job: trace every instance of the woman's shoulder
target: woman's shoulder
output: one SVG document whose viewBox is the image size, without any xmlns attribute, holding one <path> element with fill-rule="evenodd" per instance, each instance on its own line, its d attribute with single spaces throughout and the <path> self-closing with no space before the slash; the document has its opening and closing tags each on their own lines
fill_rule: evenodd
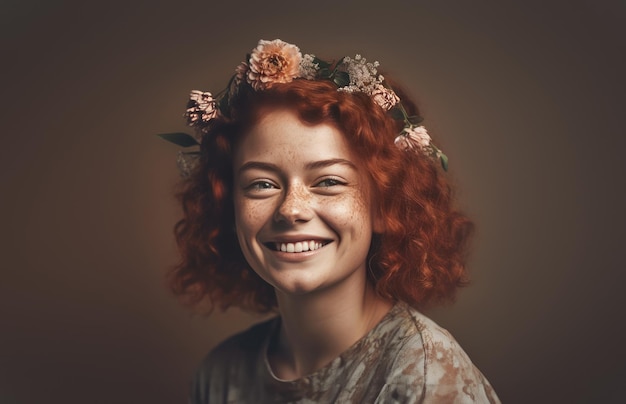
<svg viewBox="0 0 626 404">
<path fill-rule="evenodd" d="M 425 402 L 475 403 L 490 403 L 499 401 L 490 384 L 452 335 L 444 328 L 420 312 L 405 304 L 401 304 L 397 315 L 404 328 L 401 351 L 396 357 L 389 380 L 400 389 L 404 387 L 408 388 L 419 379 L 423 387 L 421 395 Z"/>
<path fill-rule="evenodd" d="M 429 361 L 433 359 L 433 355 L 439 357 L 436 353 L 445 351 L 462 355 L 466 354 L 460 347 L 454 337 L 447 330 L 425 315 L 416 309 L 403 302 L 398 302 L 392 309 L 388 317 L 389 324 L 385 327 L 393 329 L 396 336 L 401 343 L 403 350 L 410 349 L 419 351 L 421 355 L 426 356 Z"/>
<path fill-rule="evenodd" d="M 213 366 L 223 366 L 236 363 L 236 359 L 246 358 L 245 359 L 258 355 L 264 344 L 274 328 L 278 318 L 272 318 L 251 326 L 247 329 L 233 335 L 224 340 L 212 349 L 205 357 L 202 363 L 202 367 Z"/>
<path fill-rule="evenodd" d="M 429 357 L 435 351 L 444 351 L 456 352 L 465 355 L 464 351 L 460 347 L 455 339 L 450 332 L 422 313 L 406 304 L 399 303 L 402 313 L 402 320 L 410 324 L 406 336 L 412 344 L 416 344 L 422 347 Z"/>
<path fill-rule="evenodd" d="M 221 397 L 225 394 L 232 394 L 226 387 L 235 380 L 247 380 L 251 375 L 255 374 L 255 370 L 259 363 L 258 359 L 262 352 L 264 346 L 276 324 L 277 319 L 273 318 L 257 324 L 228 338 L 219 344 L 206 355 L 197 369 L 192 383 L 190 403 L 203 403 L 213 401 L 209 398 Z"/>
</svg>

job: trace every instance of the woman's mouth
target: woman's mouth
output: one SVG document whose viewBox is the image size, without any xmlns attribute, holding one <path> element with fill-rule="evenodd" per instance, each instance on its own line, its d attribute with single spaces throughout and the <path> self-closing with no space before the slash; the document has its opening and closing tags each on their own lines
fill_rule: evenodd
<svg viewBox="0 0 626 404">
<path fill-rule="evenodd" d="M 269 248 L 275 251 L 285 252 L 290 253 L 298 253 L 317 250 L 323 247 L 331 242 L 330 240 L 305 240 L 307 241 L 289 242 L 271 242 L 264 244 Z"/>
</svg>

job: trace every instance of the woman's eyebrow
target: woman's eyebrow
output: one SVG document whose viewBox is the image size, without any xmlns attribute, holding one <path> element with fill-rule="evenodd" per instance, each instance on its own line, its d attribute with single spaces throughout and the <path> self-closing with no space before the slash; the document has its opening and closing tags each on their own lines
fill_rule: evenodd
<svg viewBox="0 0 626 404">
<path fill-rule="evenodd" d="M 337 164 L 346 165 L 355 170 L 357 169 L 354 163 L 348 160 L 339 158 L 331 159 L 309 162 L 304 166 L 308 169 L 316 169 L 323 168 Z"/>
<path fill-rule="evenodd" d="M 239 174 L 244 171 L 246 170 L 253 169 L 258 169 L 262 170 L 269 171 L 279 172 L 280 170 L 278 166 L 274 164 L 270 163 L 255 161 L 249 161 L 244 164 L 239 168 L 238 173 Z"/>
<path fill-rule="evenodd" d="M 310 170 L 323 168 L 338 164 L 347 166 L 355 170 L 357 169 L 354 163 L 348 160 L 340 158 L 333 159 L 329 159 L 309 162 L 305 164 L 305 168 Z M 249 161 L 244 164 L 239 168 L 238 173 L 240 173 L 246 170 L 254 169 L 258 169 L 267 171 L 280 172 L 280 168 L 276 165 L 271 163 L 256 161 Z"/>
</svg>

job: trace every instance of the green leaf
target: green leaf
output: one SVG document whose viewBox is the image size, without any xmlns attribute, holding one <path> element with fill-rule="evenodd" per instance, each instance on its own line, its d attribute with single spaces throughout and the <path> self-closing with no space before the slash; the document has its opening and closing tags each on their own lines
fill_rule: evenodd
<svg viewBox="0 0 626 404">
<path fill-rule="evenodd" d="M 337 61 L 335 65 L 335 69 L 336 69 L 342 64 L 343 64 L 346 57 L 345 56 L 343 57 L 338 61 Z"/>
<path fill-rule="evenodd" d="M 399 108 L 394 108 L 390 110 L 390 114 L 394 120 L 403 120 L 404 118 L 404 116 L 402 112 Z"/>
<path fill-rule="evenodd" d="M 329 69 L 330 68 L 325 67 L 320 69 L 318 72 L 318 76 L 321 78 L 325 78 L 323 79 L 329 78 L 329 77 L 331 73 Z"/>
<path fill-rule="evenodd" d="M 420 123 L 424 120 L 422 117 L 415 115 L 413 116 L 411 116 L 408 118 L 409 122 L 416 125 Z"/>
<path fill-rule="evenodd" d="M 189 147 L 199 145 L 196 139 L 192 136 L 188 134 L 178 132 L 180 133 L 175 133 L 159 134 L 157 135 L 165 140 L 175 144 L 182 147 Z"/>
<path fill-rule="evenodd" d="M 341 71 L 336 71 L 333 80 L 338 87 L 343 87 L 349 85 L 350 81 L 349 73 Z"/>
<path fill-rule="evenodd" d="M 440 159 L 442 167 L 445 170 L 443 171 L 448 171 L 448 158 L 445 154 L 441 153 L 440 154 Z"/>
</svg>

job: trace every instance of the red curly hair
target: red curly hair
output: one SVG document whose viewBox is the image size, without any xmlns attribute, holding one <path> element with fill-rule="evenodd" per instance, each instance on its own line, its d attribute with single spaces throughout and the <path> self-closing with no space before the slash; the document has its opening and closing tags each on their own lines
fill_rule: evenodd
<svg viewBox="0 0 626 404">
<path fill-rule="evenodd" d="M 273 287 L 260 278 L 247 263 L 240 249 L 234 227 L 233 180 L 232 154 L 240 135 L 257 122 L 263 110 L 274 107 L 288 107 L 297 113 L 302 121 L 312 125 L 325 122 L 336 126 L 353 147 L 362 169 L 369 177 L 373 209 L 381 217 L 384 231 L 374 235 L 367 259 L 368 277 L 378 294 L 388 299 L 404 301 L 418 308 L 437 302 L 453 299 L 457 288 L 466 283 L 466 250 L 473 228 L 471 221 L 454 207 L 451 188 L 437 161 L 423 154 L 399 150 L 394 144 L 395 137 L 403 129 L 403 122 L 395 120 L 368 96 L 362 93 L 340 92 L 332 82 L 297 79 L 290 83 L 277 84 L 262 92 L 243 88 L 231 102 L 230 117 L 214 118 L 202 140 L 200 163 L 191 176 L 186 179 L 178 196 L 185 216 L 175 225 L 175 234 L 182 260 L 169 274 L 171 289 L 187 303 L 194 305 L 207 298 L 211 308 L 236 306 L 248 310 L 264 312 L 276 309 L 277 303 Z M 410 115 L 418 115 L 417 108 L 398 87 L 393 86 Z"/>
</svg>

